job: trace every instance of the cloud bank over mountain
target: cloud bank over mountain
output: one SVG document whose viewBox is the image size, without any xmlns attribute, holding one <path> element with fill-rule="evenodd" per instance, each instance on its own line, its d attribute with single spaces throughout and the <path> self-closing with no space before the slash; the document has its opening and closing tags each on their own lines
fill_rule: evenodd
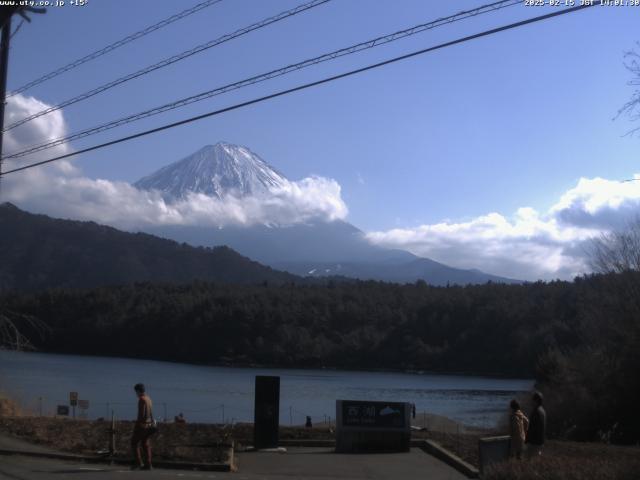
<svg viewBox="0 0 640 480">
<path fill-rule="evenodd" d="M 406 249 L 417 255 L 426 256 L 455 267 L 476 268 L 499 275 L 530 280 L 559 278 L 568 279 L 589 271 L 588 254 L 590 239 L 612 229 L 624 228 L 628 221 L 640 213 L 640 181 L 621 182 L 598 178 L 581 178 L 574 187 L 568 190 L 547 212 L 543 214 L 529 207 L 521 208 L 510 218 L 495 212 L 462 222 L 445 222 L 408 228 L 399 228 L 386 231 L 370 232 L 368 237 L 373 243 L 389 247 Z M 634 178 L 640 179 L 637 173 Z"/>
<path fill-rule="evenodd" d="M 284 180 L 265 193 L 243 196 L 231 194 L 218 198 L 192 192 L 177 201 L 169 202 L 157 191 L 138 190 L 128 183 L 86 178 L 71 162 L 61 161 L 46 167 L 31 169 L 6 176 L 3 182 L 2 201 L 13 202 L 29 210 L 60 217 L 96 221 L 121 228 L 132 229 L 147 225 L 194 225 L 215 226 L 269 224 L 289 225 L 316 219 L 329 221 L 346 218 L 348 210 L 341 196 L 341 187 L 335 180 L 314 176 L 297 181 Z M 5 151 L 9 153 L 46 140 L 64 136 L 68 130 L 61 112 L 57 111 L 9 131 Z M 7 107 L 8 121 L 14 121 L 49 106 L 33 98 L 17 95 L 10 98 Z M 6 161 L 4 170 L 72 151 L 69 146 L 65 145 L 23 159 Z"/>
</svg>

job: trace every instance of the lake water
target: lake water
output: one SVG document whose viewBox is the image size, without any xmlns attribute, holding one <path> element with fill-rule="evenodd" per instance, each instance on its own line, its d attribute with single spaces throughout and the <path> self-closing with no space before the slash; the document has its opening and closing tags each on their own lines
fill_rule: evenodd
<svg viewBox="0 0 640 480">
<path fill-rule="evenodd" d="M 80 399 L 89 400 L 88 418 L 107 417 L 112 409 L 120 420 L 135 417 L 135 398 L 132 386 L 142 381 L 154 402 L 154 416 L 172 418 L 182 411 L 188 421 L 209 422 L 253 421 L 254 383 L 256 374 L 281 376 L 280 424 L 303 424 L 308 414 L 317 424 L 335 416 L 335 400 L 341 399 L 398 401 L 415 403 L 418 416 L 418 424 L 423 412 L 445 416 L 467 425 L 493 426 L 508 408 L 509 400 L 520 392 L 529 391 L 533 385 L 533 380 L 443 375 L 295 369 L 227 368 L 130 359 L 0 351 L 0 390 L 11 396 L 32 412 L 52 415 L 57 405 L 69 405 L 69 392 L 77 390 Z"/>
</svg>

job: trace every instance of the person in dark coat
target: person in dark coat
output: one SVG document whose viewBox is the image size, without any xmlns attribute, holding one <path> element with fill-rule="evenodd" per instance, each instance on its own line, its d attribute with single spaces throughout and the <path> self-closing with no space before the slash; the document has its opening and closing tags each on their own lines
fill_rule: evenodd
<svg viewBox="0 0 640 480">
<path fill-rule="evenodd" d="M 546 412 L 543 406 L 543 397 L 541 393 L 536 391 L 533 396 L 534 407 L 529 418 L 529 428 L 526 435 L 527 455 L 530 458 L 541 456 L 546 434 Z"/>
</svg>

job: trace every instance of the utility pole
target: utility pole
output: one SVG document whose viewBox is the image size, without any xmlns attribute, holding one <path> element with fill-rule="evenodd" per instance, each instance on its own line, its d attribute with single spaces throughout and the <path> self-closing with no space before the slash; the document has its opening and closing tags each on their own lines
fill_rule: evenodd
<svg viewBox="0 0 640 480">
<path fill-rule="evenodd" d="M 113 457 L 116 451 L 116 441 L 115 436 L 116 432 L 115 421 L 115 416 L 114 411 L 111 411 L 111 426 L 109 430 L 110 439 L 109 446 L 109 453 L 111 457 Z"/>
<path fill-rule="evenodd" d="M 6 100 L 6 87 L 8 68 L 8 62 L 10 42 L 11 32 L 11 15 L 6 20 L 2 28 L 0 44 L 0 125 L 0 181 L 2 177 L 2 164 L 3 142 L 4 117 Z"/>
<path fill-rule="evenodd" d="M 14 6 L 12 7 L 3 7 L 4 11 L 0 11 L 0 18 L 2 29 L 0 41 L 0 182 L 2 178 L 2 165 L 3 143 L 4 117 L 6 101 L 6 89 L 11 33 L 11 19 L 13 14 L 17 13 L 28 22 L 31 21 L 26 12 L 41 14 L 47 13 L 45 8 L 36 8 L 29 6 Z"/>
</svg>

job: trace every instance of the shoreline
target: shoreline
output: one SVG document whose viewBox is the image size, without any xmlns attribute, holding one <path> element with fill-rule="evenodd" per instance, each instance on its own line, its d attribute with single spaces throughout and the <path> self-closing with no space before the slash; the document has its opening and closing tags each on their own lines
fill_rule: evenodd
<svg viewBox="0 0 640 480">
<path fill-rule="evenodd" d="M 131 385 L 141 381 L 148 386 L 161 418 L 172 418 L 182 411 L 190 422 L 217 422 L 222 418 L 234 422 L 252 421 L 254 417 L 254 380 L 256 375 L 275 375 L 281 377 L 283 384 L 280 418 L 283 425 L 302 424 L 306 416 L 311 416 L 315 425 L 336 416 L 336 399 L 347 399 L 409 402 L 415 405 L 418 420 L 428 413 L 450 418 L 467 427 L 492 427 L 501 421 L 504 407 L 511 398 L 518 397 L 532 388 L 533 381 L 486 377 L 470 377 L 424 372 L 357 371 L 334 369 L 296 369 L 259 367 L 200 365 L 121 357 L 83 356 L 54 353 L 6 351 L 0 354 L 0 376 L 6 375 L 5 392 L 20 402 L 29 412 L 51 414 L 61 405 L 68 405 L 69 392 L 79 392 L 79 398 L 86 400 L 91 407 L 80 413 L 91 419 L 110 417 L 112 411 L 119 418 L 131 418 Z"/>
<path fill-rule="evenodd" d="M 295 367 L 278 365 L 242 363 L 196 363 L 154 358 L 113 356 L 101 354 L 94 355 L 83 353 L 79 354 L 55 351 L 36 350 L 28 351 L 17 351 L 0 349 L 0 352 L 27 354 L 60 355 L 58 356 L 129 360 L 133 360 L 191 366 L 226 368 L 235 369 L 282 370 L 292 371 L 301 370 L 312 370 L 333 372 L 376 373 L 382 373 L 412 375 L 418 376 L 465 377 L 507 380 L 517 380 L 536 383 L 536 378 L 526 378 L 497 373 L 483 372 L 434 371 L 423 369 L 407 369 L 350 367 L 346 368 L 327 366 L 305 366 Z"/>
</svg>

